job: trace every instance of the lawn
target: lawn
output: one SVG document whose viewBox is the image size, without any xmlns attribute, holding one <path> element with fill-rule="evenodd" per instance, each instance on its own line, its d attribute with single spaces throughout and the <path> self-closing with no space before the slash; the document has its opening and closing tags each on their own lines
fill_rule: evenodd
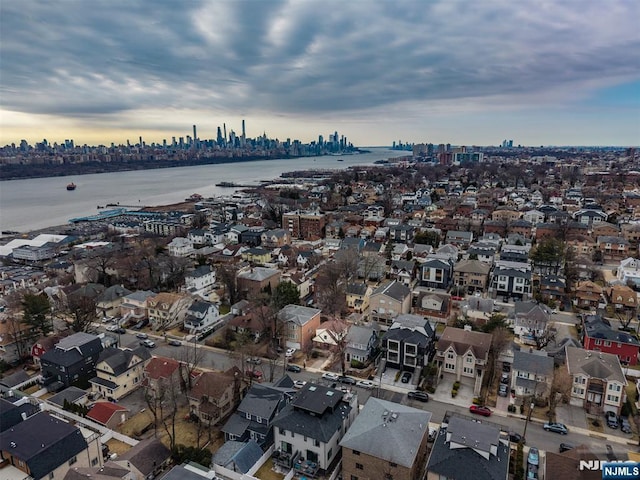
<svg viewBox="0 0 640 480">
<path fill-rule="evenodd" d="M 276 472 L 273 469 L 273 461 L 270 457 L 261 467 L 256 473 L 256 477 L 262 480 L 280 480 L 284 479 L 284 475 Z"/>
</svg>

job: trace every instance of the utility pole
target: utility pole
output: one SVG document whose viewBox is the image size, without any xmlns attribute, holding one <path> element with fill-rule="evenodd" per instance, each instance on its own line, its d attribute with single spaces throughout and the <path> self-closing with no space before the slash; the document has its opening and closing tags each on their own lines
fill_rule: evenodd
<svg viewBox="0 0 640 480">
<path fill-rule="evenodd" d="M 532 400 L 529 406 L 529 411 L 525 421 L 525 425 L 523 435 L 523 439 L 527 438 L 526 437 L 526 433 L 528 425 L 529 422 L 532 414 L 533 409 L 535 405 L 532 398 Z"/>
</svg>

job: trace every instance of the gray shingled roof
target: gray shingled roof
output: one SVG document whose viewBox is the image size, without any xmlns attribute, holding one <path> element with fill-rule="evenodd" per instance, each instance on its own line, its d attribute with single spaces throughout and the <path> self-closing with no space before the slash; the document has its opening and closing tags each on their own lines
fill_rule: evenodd
<svg viewBox="0 0 640 480">
<path fill-rule="evenodd" d="M 416 460 L 416 456 L 428 430 L 431 413 L 422 410 L 376 398 L 370 397 L 339 444 L 344 448 L 349 448 L 388 461 L 410 468 Z"/>
<path fill-rule="evenodd" d="M 286 306 L 278 312 L 278 318 L 283 321 L 288 322 L 292 322 L 300 326 L 304 325 L 311 320 L 312 317 L 321 312 L 321 310 L 308 307 L 290 304 Z"/>
<path fill-rule="evenodd" d="M 38 479 L 43 477 L 87 448 L 87 444 L 79 428 L 43 412 L 32 416 L 14 426 L 4 431 L 0 438 L 0 449 L 16 458 L 25 462 L 29 468 L 31 476 Z"/>
<path fill-rule="evenodd" d="M 582 374 L 587 375 L 588 377 L 606 380 L 611 380 L 626 384 L 626 380 L 623 373 L 618 357 L 615 355 L 602 352 L 593 352 L 567 345 L 566 350 L 566 359 L 568 371 L 571 375 Z"/>
<path fill-rule="evenodd" d="M 512 366 L 513 370 L 521 370 L 519 371 L 534 373 L 540 375 L 549 375 L 552 373 L 554 366 L 553 358 L 541 354 L 525 352 L 526 351 L 514 351 L 514 360 Z"/>
<path fill-rule="evenodd" d="M 263 452 L 259 445 L 254 441 L 245 442 L 227 441 L 213 454 L 211 463 L 224 467 L 236 472 L 247 473 L 262 456 Z"/>
<path fill-rule="evenodd" d="M 373 295 L 382 294 L 390 297 L 398 301 L 402 301 L 411 293 L 408 287 L 406 287 L 403 283 L 396 281 L 389 281 L 391 282 L 386 282 L 379 286 L 373 293 Z"/>
</svg>

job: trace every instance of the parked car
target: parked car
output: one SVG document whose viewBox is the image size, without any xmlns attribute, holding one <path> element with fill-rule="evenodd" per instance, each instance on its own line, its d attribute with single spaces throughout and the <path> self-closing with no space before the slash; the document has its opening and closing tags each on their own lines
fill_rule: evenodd
<svg viewBox="0 0 640 480">
<path fill-rule="evenodd" d="M 510 375 L 508 372 L 504 372 L 501 374 L 500 383 L 503 384 L 508 384 L 510 379 Z"/>
<path fill-rule="evenodd" d="M 294 381 L 294 388 L 299 389 L 303 388 L 307 383 L 306 381 L 301 380 L 298 380 Z"/>
<path fill-rule="evenodd" d="M 246 360 L 246 362 L 256 365 L 260 365 L 262 362 L 262 360 L 258 357 L 248 357 Z"/>
<path fill-rule="evenodd" d="M 156 346 L 155 342 L 151 341 L 153 340 L 145 339 L 140 342 L 140 345 L 149 348 L 155 348 Z"/>
<path fill-rule="evenodd" d="M 339 377 L 339 375 L 330 372 L 326 372 L 322 374 L 322 378 L 326 380 L 334 381 L 338 381 Z"/>
<path fill-rule="evenodd" d="M 246 369 L 248 370 L 245 370 L 245 375 L 249 377 L 257 380 L 261 380 L 263 376 L 262 372 L 257 370 L 250 369 Z"/>
<path fill-rule="evenodd" d="M 139 332 L 141 333 L 137 333 L 136 336 L 139 339 L 147 339 L 148 337 L 149 336 L 145 333 Z"/>
<path fill-rule="evenodd" d="M 620 427 L 622 432 L 627 434 L 632 433 L 631 427 L 627 417 L 620 417 Z"/>
<path fill-rule="evenodd" d="M 287 371 L 291 372 L 298 373 L 302 371 L 302 368 L 299 366 L 295 364 L 288 364 L 286 368 Z"/>
<path fill-rule="evenodd" d="M 533 465 L 538 466 L 539 464 L 539 452 L 537 448 L 532 446 L 529 450 L 527 458 L 527 463 Z"/>
<path fill-rule="evenodd" d="M 408 398 L 416 400 L 423 402 L 427 402 L 429 401 L 429 397 L 428 393 L 421 391 L 412 391 L 407 394 Z"/>
<path fill-rule="evenodd" d="M 409 383 L 410 380 L 412 376 L 411 372 L 404 372 L 401 377 L 401 382 L 404 383 Z"/>
<path fill-rule="evenodd" d="M 149 321 L 148 319 L 144 319 L 139 322 L 133 327 L 135 330 L 139 330 L 148 325 Z"/>
<path fill-rule="evenodd" d="M 500 384 L 498 392 L 498 395 L 503 397 L 507 397 L 508 395 L 508 385 L 504 384 Z"/>
<path fill-rule="evenodd" d="M 437 429 L 433 427 L 429 427 L 428 441 L 432 441 L 431 442 L 435 441 L 436 438 L 438 434 L 438 429 Z"/>
<path fill-rule="evenodd" d="M 173 346 L 180 346 L 182 345 L 181 341 L 174 339 L 172 339 L 168 341 L 168 345 Z"/>
<path fill-rule="evenodd" d="M 609 411 L 605 413 L 605 415 L 607 426 L 613 429 L 617 429 L 619 425 L 617 415 L 613 412 Z"/>
<path fill-rule="evenodd" d="M 115 332 L 119 327 L 115 324 L 110 324 L 112 325 L 108 325 L 106 328 L 107 331 Z"/>
<path fill-rule="evenodd" d="M 125 334 L 126 332 L 127 331 L 123 328 L 121 327 L 117 327 L 119 328 L 115 328 L 117 329 L 113 331 L 116 333 L 121 334 Z"/>
<path fill-rule="evenodd" d="M 338 381 L 344 384 L 353 385 L 357 384 L 356 383 L 356 380 L 353 378 L 346 376 L 339 376 Z"/>
<path fill-rule="evenodd" d="M 555 433 L 559 433 L 565 435 L 568 433 L 568 429 L 565 425 L 561 423 L 548 422 L 543 425 L 544 430 L 546 431 L 550 431 Z"/>
<path fill-rule="evenodd" d="M 509 435 L 510 442 L 514 443 L 518 443 L 522 442 L 523 444 L 527 444 L 523 436 L 519 434 L 514 432 L 510 432 Z"/>
<path fill-rule="evenodd" d="M 565 443 L 561 443 L 559 447 L 559 453 L 562 453 L 569 450 L 573 449 L 574 447 L 573 445 Z"/>
<path fill-rule="evenodd" d="M 527 474 L 526 479 L 529 480 L 536 480 L 539 478 L 538 475 L 538 465 L 528 464 L 527 467 Z"/>
<path fill-rule="evenodd" d="M 356 386 L 367 389 L 371 389 L 374 387 L 374 383 L 368 380 L 360 380 L 356 382 Z"/>
<path fill-rule="evenodd" d="M 471 405 L 469 408 L 470 413 L 472 413 L 488 417 L 490 416 L 492 412 L 489 408 L 485 406 L 475 405 Z"/>
<path fill-rule="evenodd" d="M 292 348 L 288 348 L 285 353 L 285 357 L 289 358 L 294 356 L 296 349 Z"/>
</svg>

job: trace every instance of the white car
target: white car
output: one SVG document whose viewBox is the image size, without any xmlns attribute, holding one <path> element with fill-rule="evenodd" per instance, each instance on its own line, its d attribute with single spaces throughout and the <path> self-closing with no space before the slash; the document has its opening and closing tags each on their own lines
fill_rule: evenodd
<svg viewBox="0 0 640 480">
<path fill-rule="evenodd" d="M 328 372 L 322 374 L 322 378 L 328 380 L 332 381 L 336 381 L 339 379 L 339 375 L 335 373 Z"/>
<path fill-rule="evenodd" d="M 294 381 L 294 388 L 299 389 L 303 388 L 307 383 L 306 381 L 301 380 L 298 380 Z"/>
<path fill-rule="evenodd" d="M 367 389 L 372 389 L 374 386 L 373 382 L 366 380 L 360 380 L 356 382 L 356 386 Z"/>
<path fill-rule="evenodd" d="M 106 328 L 107 331 L 115 331 L 119 328 L 118 325 L 114 324 L 110 325 L 109 324 Z"/>
<path fill-rule="evenodd" d="M 292 348 L 288 348 L 286 351 L 285 356 L 288 358 L 292 357 L 294 354 L 296 350 L 297 349 Z"/>
</svg>

